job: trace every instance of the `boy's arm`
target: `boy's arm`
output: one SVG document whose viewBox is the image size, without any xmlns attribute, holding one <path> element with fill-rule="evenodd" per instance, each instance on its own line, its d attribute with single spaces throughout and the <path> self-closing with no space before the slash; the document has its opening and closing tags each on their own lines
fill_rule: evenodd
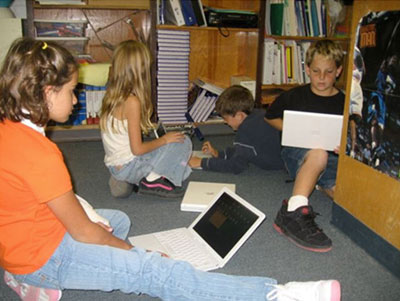
<svg viewBox="0 0 400 301">
<path fill-rule="evenodd" d="M 231 173 L 238 174 L 248 168 L 248 163 L 255 155 L 253 149 L 247 147 L 242 145 L 235 145 L 235 147 L 230 147 L 223 151 L 219 152 L 219 158 L 205 158 L 201 160 L 201 166 L 203 170 L 207 170 L 211 171 Z"/>
<path fill-rule="evenodd" d="M 265 121 L 273 127 L 280 131 L 282 131 L 283 125 L 283 120 L 280 118 L 270 119 L 264 118 Z"/>
</svg>

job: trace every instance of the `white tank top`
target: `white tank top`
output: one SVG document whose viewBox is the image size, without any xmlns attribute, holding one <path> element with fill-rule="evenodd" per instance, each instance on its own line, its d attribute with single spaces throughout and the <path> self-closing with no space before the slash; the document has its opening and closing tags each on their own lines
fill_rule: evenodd
<svg viewBox="0 0 400 301">
<path fill-rule="evenodd" d="M 123 165 L 129 162 L 135 158 L 130 149 L 129 137 L 127 128 L 128 124 L 127 119 L 121 121 L 117 119 L 112 116 L 108 116 L 106 124 L 106 131 L 102 131 L 101 134 L 103 144 L 105 152 L 105 157 L 104 161 L 106 166 L 114 166 Z M 112 122 L 114 122 L 114 127 L 116 130 L 112 130 Z"/>
</svg>

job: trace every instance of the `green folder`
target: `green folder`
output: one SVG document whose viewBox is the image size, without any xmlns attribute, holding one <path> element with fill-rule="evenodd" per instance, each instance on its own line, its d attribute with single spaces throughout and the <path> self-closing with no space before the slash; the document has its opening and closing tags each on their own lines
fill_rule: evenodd
<svg viewBox="0 0 400 301">
<path fill-rule="evenodd" d="M 277 35 L 281 36 L 282 34 L 283 25 L 283 21 L 284 3 L 271 3 L 270 6 L 270 22 L 271 34 L 273 35 Z"/>
</svg>

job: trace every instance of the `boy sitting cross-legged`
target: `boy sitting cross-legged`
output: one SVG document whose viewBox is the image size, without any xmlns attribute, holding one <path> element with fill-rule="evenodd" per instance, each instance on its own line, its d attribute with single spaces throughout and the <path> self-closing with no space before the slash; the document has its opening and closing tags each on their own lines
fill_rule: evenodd
<svg viewBox="0 0 400 301">
<path fill-rule="evenodd" d="M 279 131 L 274 128 L 264 121 L 265 110 L 259 109 L 254 109 L 254 100 L 252 95 L 249 90 L 237 84 L 226 89 L 219 97 L 216 103 L 216 110 L 224 120 L 236 133 L 235 139 L 232 147 L 229 147 L 222 151 L 216 150 L 208 141 L 203 144 L 202 151 L 207 154 L 211 154 L 213 158 L 204 158 L 192 157 L 189 162 L 190 167 L 201 167 L 205 170 L 238 174 L 248 168 L 249 162 L 263 169 L 274 170 L 283 168 L 283 164 L 280 155 L 280 138 Z"/>
</svg>

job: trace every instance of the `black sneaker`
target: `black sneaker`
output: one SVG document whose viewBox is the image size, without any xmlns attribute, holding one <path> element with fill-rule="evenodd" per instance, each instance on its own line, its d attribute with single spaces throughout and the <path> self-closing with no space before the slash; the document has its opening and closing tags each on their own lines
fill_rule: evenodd
<svg viewBox="0 0 400 301">
<path fill-rule="evenodd" d="M 161 197 L 172 198 L 182 197 L 185 191 L 182 187 L 177 187 L 167 179 L 165 177 L 161 177 L 153 181 L 149 181 L 145 178 L 142 179 L 139 184 L 139 189 L 138 193 L 145 195 L 153 195 Z"/>
<path fill-rule="evenodd" d="M 317 252 L 329 252 L 332 248 L 332 242 L 323 232 L 314 221 L 317 214 L 313 210 L 311 206 L 303 206 L 298 208 L 292 212 L 287 212 L 288 201 L 284 200 L 275 220 L 274 227 L 278 232 L 285 235 L 298 246 L 307 250 Z"/>
</svg>

